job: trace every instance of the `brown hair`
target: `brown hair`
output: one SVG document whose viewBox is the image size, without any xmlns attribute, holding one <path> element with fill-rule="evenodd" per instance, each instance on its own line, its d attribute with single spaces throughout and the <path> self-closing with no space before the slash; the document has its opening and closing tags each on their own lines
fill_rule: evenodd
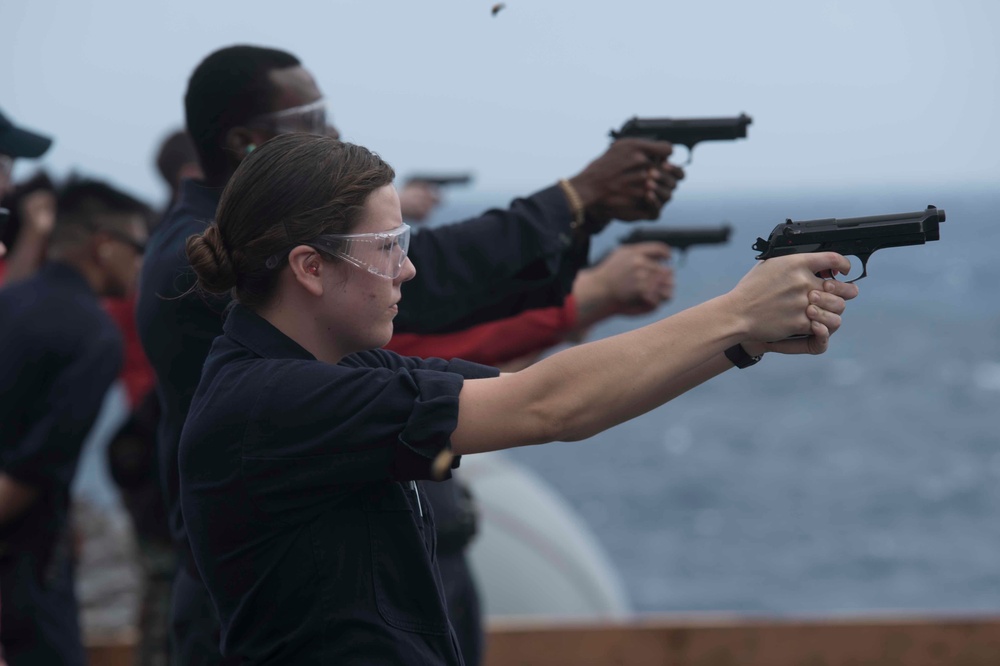
<svg viewBox="0 0 1000 666">
<path fill-rule="evenodd" d="M 265 264 L 270 257 L 326 234 L 349 233 L 356 227 L 365 202 L 374 190 L 393 183 L 394 170 L 376 154 L 363 147 L 323 136 L 293 133 L 281 135 L 266 142 L 244 159 L 223 191 L 215 222 L 202 234 L 187 239 L 187 254 L 202 289 L 216 293 L 231 291 L 234 298 L 252 309 L 268 303 L 276 286 L 279 272 L 285 261 L 270 269 Z"/>
</svg>

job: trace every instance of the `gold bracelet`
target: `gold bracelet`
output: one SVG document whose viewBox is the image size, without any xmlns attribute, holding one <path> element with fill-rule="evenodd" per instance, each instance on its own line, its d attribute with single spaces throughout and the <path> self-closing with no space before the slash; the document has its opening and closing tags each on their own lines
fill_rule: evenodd
<svg viewBox="0 0 1000 666">
<path fill-rule="evenodd" d="M 570 226 L 571 230 L 575 231 L 582 228 L 585 222 L 585 208 L 582 200 L 577 191 L 567 179 L 560 179 L 558 183 L 567 199 L 574 218 Z"/>
</svg>

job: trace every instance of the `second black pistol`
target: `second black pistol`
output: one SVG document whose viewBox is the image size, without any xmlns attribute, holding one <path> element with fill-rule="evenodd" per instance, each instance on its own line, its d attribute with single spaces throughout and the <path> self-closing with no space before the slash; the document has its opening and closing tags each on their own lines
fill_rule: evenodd
<svg viewBox="0 0 1000 666">
<path fill-rule="evenodd" d="M 733 140 L 747 137 L 747 126 L 752 123 L 752 119 L 744 113 L 735 117 L 689 118 L 644 118 L 634 117 L 623 124 L 619 130 L 611 130 L 610 135 L 615 140 L 630 137 L 667 141 L 687 147 L 689 153 L 687 163 L 691 162 L 694 146 L 703 141 Z"/>
<path fill-rule="evenodd" d="M 722 244 L 728 242 L 732 228 L 728 225 L 714 227 L 710 226 L 700 227 L 681 227 L 649 226 L 636 228 L 621 240 L 621 244 L 630 244 L 653 241 L 664 243 L 683 252 L 692 246 L 697 245 Z"/>
</svg>

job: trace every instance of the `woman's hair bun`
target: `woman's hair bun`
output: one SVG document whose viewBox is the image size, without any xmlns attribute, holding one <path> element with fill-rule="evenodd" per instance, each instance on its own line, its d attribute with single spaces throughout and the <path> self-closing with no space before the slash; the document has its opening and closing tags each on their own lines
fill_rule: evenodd
<svg viewBox="0 0 1000 666">
<path fill-rule="evenodd" d="M 186 248 L 188 259 L 197 276 L 200 287 L 206 291 L 214 293 L 227 293 L 236 286 L 237 280 L 236 273 L 230 255 L 224 245 L 217 225 L 213 223 L 201 234 L 192 236 L 187 239 Z"/>
</svg>

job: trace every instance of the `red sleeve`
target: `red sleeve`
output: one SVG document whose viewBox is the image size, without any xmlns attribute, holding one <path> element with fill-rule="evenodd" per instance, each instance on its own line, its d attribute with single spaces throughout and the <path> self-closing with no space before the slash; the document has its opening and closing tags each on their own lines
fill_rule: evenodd
<svg viewBox="0 0 1000 666">
<path fill-rule="evenodd" d="M 405 333 L 395 334 L 386 348 L 403 356 L 454 358 L 458 358 L 487 365 L 495 365 L 519 358 L 528 354 L 541 351 L 561 342 L 576 323 L 577 314 L 574 297 L 569 295 L 562 306 L 528 310 L 516 316 L 482 324 L 465 330 L 451 333 L 425 335 Z"/>
<path fill-rule="evenodd" d="M 124 340 L 124 362 L 120 376 L 126 388 L 132 408 L 138 406 L 155 384 L 155 374 L 143 351 L 138 335 L 135 319 L 135 311 L 136 295 L 119 299 L 109 298 L 104 301 L 105 308 L 121 332 Z"/>
</svg>

